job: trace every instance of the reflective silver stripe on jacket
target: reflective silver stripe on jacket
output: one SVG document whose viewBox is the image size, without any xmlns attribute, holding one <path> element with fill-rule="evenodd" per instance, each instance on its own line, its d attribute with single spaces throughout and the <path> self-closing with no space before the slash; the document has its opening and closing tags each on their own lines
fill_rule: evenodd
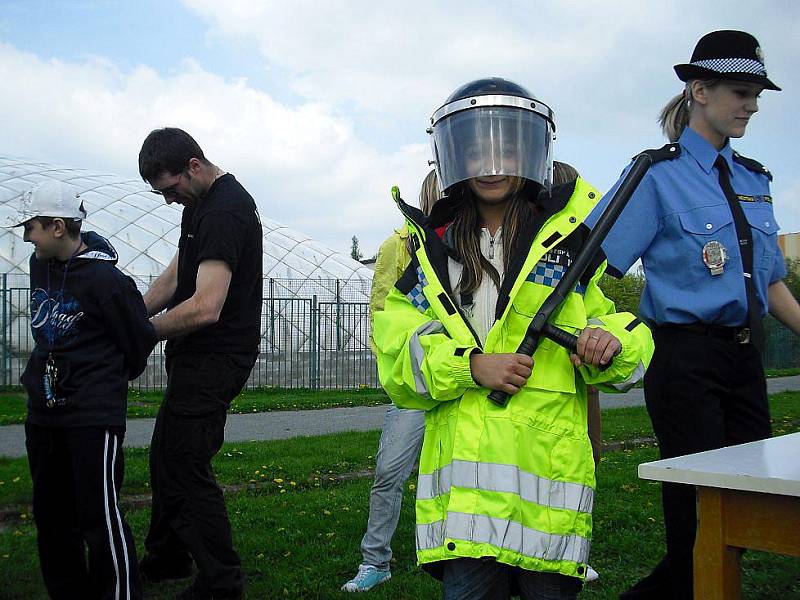
<svg viewBox="0 0 800 600">
<path fill-rule="evenodd" d="M 422 371 L 422 364 L 425 358 L 425 354 L 419 339 L 421 336 L 439 333 L 445 330 L 441 322 L 433 320 L 427 322 L 418 328 L 412 335 L 409 341 L 409 350 L 411 365 L 415 383 L 415 392 L 428 399 L 430 396 L 426 380 Z"/>
<path fill-rule="evenodd" d="M 507 549 L 522 555 L 551 561 L 566 560 L 584 564 L 588 558 L 591 542 L 587 539 L 574 534 L 566 535 L 552 534 L 526 527 L 519 522 L 479 515 L 449 512 L 445 521 L 439 521 L 428 524 L 418 524 L 416 528 L 417 546 L 418 550 L 428 550 L 443 546 L 445 538 L 454 540 L 456 553 L 458 549 L 458 539 L 476 543 L 486 543 L 498 547 Z"/>
<path fill-rule="evenodd" d="M 525 471 L 513 465 L 454 460 L 451 463 L 430 474 L 419 474 L 417 486 L 417 500 L 427 500 L 449 492 L 452 486 L 496 492 L 506 492 L 519 495 L 523 500 L 544 506 L 590 513 L 593 505 L 594 489 L 577 483 L 551 480 Z"/>
<path fill-rule="evenodd" d="M 623 382 L 607 384 L 619 391 L 624 392 L 628 390 L 641 380 L 642 380 L 646 370 L 645 365 L 640 361 L 629 378 Z"/>
</svg>

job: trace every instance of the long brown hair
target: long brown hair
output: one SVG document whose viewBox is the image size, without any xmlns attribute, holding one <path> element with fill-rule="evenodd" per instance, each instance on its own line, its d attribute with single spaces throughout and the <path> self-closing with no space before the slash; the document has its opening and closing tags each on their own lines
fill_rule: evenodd
<svg viewBox="0 0 800 600">
<path fill-rule="evenodd" d="M 461 293 L 472 294 L 480 285 L 485 271 L 499 289 L 501 285 L 500 274 L 482 254 L 480 248 L 480 236 L 482 221 L 476 205 L 474 194 L 464 182 L 454 192 L 461 195 L 461 203 L 451 226 L 453 237 L 454 249 L 462 261 L 463 269 L 459 286 Z M 506 270 L 516 249 L 520 232 L 535 214 L 535 207 L 528 195 L 524 179 L 517 178 L 506 208 L 501 226 L 503 245 L 503 265 Z"/>
</svg>

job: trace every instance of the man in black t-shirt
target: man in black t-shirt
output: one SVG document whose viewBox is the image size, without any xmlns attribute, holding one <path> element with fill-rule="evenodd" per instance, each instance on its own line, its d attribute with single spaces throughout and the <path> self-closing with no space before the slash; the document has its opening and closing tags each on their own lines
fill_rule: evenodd
<svg viewBox="0 0 800 600">
<path fill-rule="evenodd" d="M 232 400 L 243 389 L 258 353 L 262 299 L 262 230 L 254 200 L 235 178 L 207 160 L 194 139 L 181 129 L 167 128 L 150 132 L 139 154 L 139 173 L 168 204 L 175 202 L 184 205 L 178 253 L 143 297 L 158 338 L 168 340 L 166 348 L 167 389 L 156 422 L 150 450 L 150 464 L 153 501 L 150 528 L 145 543 L 147 553 L 140 565 L 143 578 L 153 581 L 191 576 L 193 559 L 199 571 L 194 583 L 182 593 L 181 598 L 241 598 L 244 584 L 239 557 L 233 547 L 231 531 L 223 496 L 212 471 L 211 462 L 223 443 L 226 412 Z"/>
</svg>

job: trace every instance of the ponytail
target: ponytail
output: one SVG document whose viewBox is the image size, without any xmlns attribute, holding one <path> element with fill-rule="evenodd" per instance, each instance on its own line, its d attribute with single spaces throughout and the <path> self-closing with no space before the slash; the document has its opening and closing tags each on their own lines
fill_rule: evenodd
<svg viewBox="0 0 800 600">
<path fill-rule="evenodd" d="M 662 109 L 659 115 L 658 121 L 665 135 L 671 143 L 677 142 L 686 127 L 689 123 L 693 103 L 692 88 L 694 82 L 699 81 L 703 87 L 710 89 L 720 84 L 721 78 L 710 78 L 712 79 L 691 80 L 687 81 L 684 92 L 673 97 Z"/>
<path fill-rule="evenodd" d="M 658 121 L 663 132 L 670 142 L 677 142 L 686 126 L 688 125 L 690 115 L 689 104 L 686 98 L 690 92 L 687 84 L 687 90 L 673 97 L 662 109 L 659 114 Z"/>
</svg>

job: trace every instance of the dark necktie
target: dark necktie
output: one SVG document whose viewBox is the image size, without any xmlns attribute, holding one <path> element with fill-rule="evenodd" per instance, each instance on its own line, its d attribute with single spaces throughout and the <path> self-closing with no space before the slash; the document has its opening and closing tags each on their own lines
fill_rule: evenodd
<svg viewBox="0 0 800 600">
<path fill-rule="evenodd" d="M 747 303 L 748 322 L 751 343 L 762 353 L 764 346 L 764 333 L 759 301 L 757 297 L 753 280 L 753 245 L 752 232 L 738 198 L 731 185 L 728 170 L 728 164 L 722 156 L 718 155 L 714 164 L 719 174 L 719 182 L 730 208 L 733 218 L 743 265 L 745 287 Z"/>
</svg>

